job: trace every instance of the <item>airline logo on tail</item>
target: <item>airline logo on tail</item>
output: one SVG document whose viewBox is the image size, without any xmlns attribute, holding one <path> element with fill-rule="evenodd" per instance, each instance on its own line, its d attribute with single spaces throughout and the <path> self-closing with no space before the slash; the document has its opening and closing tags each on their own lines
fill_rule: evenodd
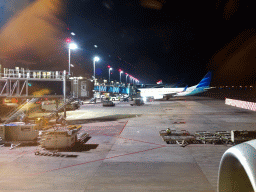
<svg viewBox="0 0 256 192">
<path fill-rule="evenodd" d="M 210 89 L 210 84 L 212 77 L 212 72 L 208 72 L 205 76 L 197 85 L 190 87 L 185 87 L 185 89 L 181 92 L 174 95 L 172 96 L 186 96 L 193 95 L 204 92 L 205 91 L 208 89 Z"/>
</svg>

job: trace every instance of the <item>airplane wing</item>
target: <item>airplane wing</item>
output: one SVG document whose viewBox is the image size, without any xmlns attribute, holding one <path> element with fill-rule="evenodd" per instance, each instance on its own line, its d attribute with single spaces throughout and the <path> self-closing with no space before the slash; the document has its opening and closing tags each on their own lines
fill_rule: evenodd
<svg viewBox="0 0 256 192">
<path fill-rule="evenodd" d="M 207 88 L 203 88 L 206 90 L 213 89 L 217 87 L 209 87 Z"/>
</svg>

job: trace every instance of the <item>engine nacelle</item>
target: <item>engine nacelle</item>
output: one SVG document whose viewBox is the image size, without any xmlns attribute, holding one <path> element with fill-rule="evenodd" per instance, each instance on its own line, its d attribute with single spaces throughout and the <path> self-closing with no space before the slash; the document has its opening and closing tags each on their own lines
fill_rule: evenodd
<svg viewBox="0 0 256 192">
<path fill-rule="evenodd" d="M 245 142 L 241 144 L 234 146 L 228 149 L 223 155 L 220 163 L 218 177 L 218 192 L 236 192 L 240 191 L 243 192 L 256 191 L 256 140 L 250 140 L 252 141 Z"/>
</svg>

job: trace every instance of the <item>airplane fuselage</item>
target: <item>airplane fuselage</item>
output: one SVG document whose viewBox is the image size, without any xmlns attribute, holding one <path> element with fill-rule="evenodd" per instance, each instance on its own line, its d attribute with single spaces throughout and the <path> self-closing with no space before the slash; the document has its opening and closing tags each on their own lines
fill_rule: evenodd
<svg viewBox="0 0 256 192">
<path fill-rule="evenodd" d="M 189 87 L 187 86 L 183 88 L 142 88 L 138 89 L 141 91 L 141 97 L 145 98 L 148 97 L 152 97 L 155 99 L 161 99 L 165 96 L 169 97 L 170 96 L 186 96 L 193 95 L 204 92 L 205 91 L 211 88 L 212 87 L 209 87 L 211 80 L 212 76 L 211 72 L 208 72 L 200 82 L 196 85 Z"/>
<path fill-rule="evenodd" d="M 141 97 L 154 97 L 154 99 L 163 99 L 164 95 L 169 95 L 174 94 L 180 92 L 181 92 L 185 89 L 183 88 L 141 88 L 139 89 L 141 92 Z"/>
</svg>

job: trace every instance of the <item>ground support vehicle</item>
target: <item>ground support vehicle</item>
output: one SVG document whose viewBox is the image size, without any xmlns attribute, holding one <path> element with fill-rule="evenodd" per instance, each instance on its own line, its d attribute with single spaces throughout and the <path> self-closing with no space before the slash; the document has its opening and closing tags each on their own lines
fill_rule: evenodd
<svg viewBox="0 0 256 192">
<path fill-rule="evenodd" d="M 188 131 L 184 130 L 179 131 L 173 130 L 171 130 L 169 134 L 165 131 L 167 130 L 161 130 L 159 133 L 160 135 L 167 144 L 174 144 L 176 143 L 183 147 L 191 143 L 194 143 L 195 139 L 195 137 L 191 135 L 190 134 Z"/>
<path fill-rule="evenodd" d="M 81 148 L 84 143 L 88 141 L 91 138 L 88 133 L 84 132 L 85 131 L 80 132 L 81 128 L 81 125 L 74 125 L 64 126 L 60 125 L 56 125 L 47 127 L 45 130 L 41 131 L 40 136 L 40 142 L 39 140 L 40 145 L 36 152 L 35 151 L 35 155 L 41 156 L 45 156 L 66 157 L 77 157 L 77 155 L 69 154 L 63 154 L 59 152 L 64 150 L 71 151 L 76 150 Z"/>
<path fill-rule="evenodd" d="M 231 132 L 227 131 L 217 131 L 216 130 L 215 135 L 219 137 L 221 142 L 223 143 L 227 143 L 226 144 L 230 142 L 231 142 Z"/>
<path fill-rule="evenodd" d="M 232 142 L 236 144 L 251 140 L 256 139 L 256 131 L 239 130 L 238 130 L 232 130 L 231 133 L 231 142 Z"/>
<path fill-rule="evenodd" d="M 217 131 L 214 133 L 212 133 L 204 131 L 198 131 L 195 133 L 196 141 L 198 141 L 200 143 L 208 144 L 206 143 L 213 144 L 226 144 L 230 143 L 230 140 L 231 136 L 230 132 L 226 131 Z"/>
<path fill-rule="evenodd" d="M 114 96 L 109 99 L 112 101 L 120 101 L 120 97 L 118 96 Z"/>
<path fill-rule="evenodd" d="M 121 99 L 122 102 L 129 102 L 129 98 L 128 97 L 126 98 Z"/>
<path fill-rule="evenodd" d="M 153 102 L 154 101 L 154 97 L 150 96 L 151 97 L 146 97 L 146 102 Z"/>
<path fill-rule="evenodd" d="M 39 127 L 44 127 L 48 126 L 49 123 L 51 119 L 55 118 L 56 119 L 56 123 L 59 124 L 66 125 L 66 121 L 64 117 L 63 116 L 59 116 L 58 113 L 59 112 L 64 110 L 65 106 L 69 105 L 69 104 L 73 99 L 73 97 L 69 97 L 64 105 L 63 103 L 57 106 L 59 107 L 57 109 L 52 111 L 49 115 L 38 118 L 35 119 L 36 123 L 39 124 Z"/>
<path fill-rule="evenodd" d="M 233 145 L 248 141 L 255 139 L 256 139 L 256 131 L 238 130 L 232 130 L 231 132 L 227 131 L 217 131 L 213 133 L 206 131 L 196 131 L 194 135 L 191 135 L 185 130 L 178 131 L 174 130 L 169 130 L 169 133 L 166 132 L 166 130 L 161 130 L 159 133 L 160 135 L 167 144 L 172 144 L 176 143 L 184 147 L 185 145 L 190 144 L 231 144 Z"/>
<path fill-rule="evenodd" d="M 143 98 L 134 98 L 133 100 L 133 104 L 130 105 L 133 106 L 135 105 L 138 106 L 144 105 L 144 103 Z"/>
<path fill-rule="evenodd" d="M 72 155 L 68 154 L 63 154 L 56 151 L 41 151 L 37 150 L 35 153 L 35 155 L 44 156 L 50 156 L 55 157 L 53 156 L 58 157 L 76 157 L 79 155 L 75 155 L 71 154 Z"/>
<path fill-rule="evenodd" d="M 74 110 L 79 109 L 80 105 L 80 104 L 76 102 L 72 102 L 69 104 L 67 104 L 66 109 L 69 110 Z"/>
<path fill-rule="evenodd" d="M 58 107 L 63 105 L 63 102 L 62 101 L 58 103 L 57 104 L 58 100 L 56 103 L 56 100 L 52 100 L 50 101 L 51 100 L 42 102 L 41 107 L 41 109 L 43 112 L 48 111 L 54 111 L 58 109 L 56 108 L 60 108 Z M 66 110 L 74 110 L 79 109 L 80 105 L 78 102 L 74 101 L 75 102 L 67 101 L 66 106 Z"/>
<path fill-rule="evenodd" d="M 81 144 L 85 143 L 87 141 L 89 141 L 87 140 L 91 138 L 89 134 L 86 132 L 79 132 L 77 135 L 76 142 L 80 143 Z"/>
<path fill-rule="evenodd" d="M 103 101 L 103 107 L 112 107 L 116 105 L 111 101 Z"/>
<path fill-rule="evenodd" d="M 3 140 L 4 144 L 10 144 L 14 142 L 19 143 L 36 143 L 39 131 L 39 128 L 37 124 L 27 124 L 23 122 L 10 122 L 12 123 L 4 124 L 0 124 L 0 138 Z"/>
<path fill-rule="evenodd" d="M 58 125 L 50 126 L 48 128 L 41 132 L 40 143 L 40 147 L 45 148 L 53 149 L 66 148 L 74 146 L 75 142 L 78 142 L 77 137 L 79 130 L 80 132 L 81 126 L 82 125 L 74 125 L 64 126 L 60 125 L 56 124 Z M 80 136 L 80 140 L 81 138 L 86 139 L 83 137 L 88 137 L 89 135 L 90 134 L 85 134 L 85 136 Z"/>
</svg>

